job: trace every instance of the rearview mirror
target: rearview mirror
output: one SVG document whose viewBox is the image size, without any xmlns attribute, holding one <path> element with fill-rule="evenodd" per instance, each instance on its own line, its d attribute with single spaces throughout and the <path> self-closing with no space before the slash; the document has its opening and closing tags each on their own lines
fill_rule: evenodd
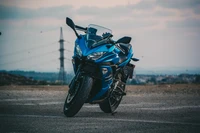
<svg viewBox="0 0 200 133">
<path fill-rule="evenodd" d="M 126 36 L 121 38 L 117 41 L 115 42 L 118 43 L 123 43 L 127 44 L 130 43 L 131 39 L 131 37 L 128 37 Z"/>
<path fill-rule="evenodd" d="M 66 17 L 66 24 L 70 27 L 72 28 L 75 33 L 77 37 L 77 38 L 81 38 L 80 37 L 75 29 L 75 24 L 74 23 L 70 18 Z"/>
<path fill-rule="evenodd" d="M 69 18 L 67 16 L 66 20 L 66 24 L 74 30 L 75 30 L 75 25 L 73 21 Z"/>
</svg>

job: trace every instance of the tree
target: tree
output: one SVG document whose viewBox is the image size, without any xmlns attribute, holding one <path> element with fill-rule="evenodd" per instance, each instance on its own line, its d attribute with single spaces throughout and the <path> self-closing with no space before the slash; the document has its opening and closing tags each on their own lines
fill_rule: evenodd
<svg viewBox="0 0 200 133">
<path fill-rule="evenodd" d="M 200 83 L 200 75 L 196 75 L 195 82 L 196 83 Z"/>
</svg>

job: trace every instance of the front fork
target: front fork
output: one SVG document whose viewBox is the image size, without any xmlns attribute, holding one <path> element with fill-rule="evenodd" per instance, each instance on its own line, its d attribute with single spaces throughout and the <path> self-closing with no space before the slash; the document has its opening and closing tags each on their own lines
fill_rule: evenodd
<svg viewBox="0 0 200 133">
<path fill-rule="evenodd" d="M 75 89 L 72 88 L 75 88 L 75 85 L 78 80 L 79 79 L 81 74 L 80 69 L 81 69 L 81 65 L 79 65 L 78 70 L 76 72 L 75 76 L 72 80 L 69 85 L 69 93 L 73 93 L 71 92 Z"/>
</svg>

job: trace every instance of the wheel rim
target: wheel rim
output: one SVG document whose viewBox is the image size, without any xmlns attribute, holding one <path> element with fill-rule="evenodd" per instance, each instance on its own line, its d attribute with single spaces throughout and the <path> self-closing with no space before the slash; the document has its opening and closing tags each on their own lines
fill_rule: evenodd
<svg viewBox="0 0 200 133">
<path fill-rule="evenodd" d="M 74 86 L 75 87 L 71 89 L 73 90 L 68 91 L 68 95 L 67 96 L 65 105 L 64 110 L 68 110 L 74 99 L 80 87 L 81 83 L 80 81 L 77 81 Z"/>
<path fill-rule="evenodd" d="M 112 112 L 113 111 L 117 108 L 120 103 L 123 96 L 122 93 L 123 90 L 124 92 L 125 87 L 121 89 L 117 87 L 117 83 L 118 84 L 117 82 L 114 90 L 112 90 L 112 91 L 109 98 L 109 102 L 111 107 Z"/>
<path fill-rule="evenodd" d="M 77 81 L 74 88 L 71 88 L 73 89 L 69 91 L 67 98 L 67 103 L 70 103 L 73 99 L 77 93 L 80 86 L 80 83 L 81 82 Z"/>
<path fill-rule="evenodd" d="M 118 92 L 113 91 L 110 98 L 109 99 L 111 107 L 112 108 L 114 109 L 117 105 L 118 107 L 119 102 L 120 103 L 122 96 L 118 94 L 116 93 Z"/>
</svg>

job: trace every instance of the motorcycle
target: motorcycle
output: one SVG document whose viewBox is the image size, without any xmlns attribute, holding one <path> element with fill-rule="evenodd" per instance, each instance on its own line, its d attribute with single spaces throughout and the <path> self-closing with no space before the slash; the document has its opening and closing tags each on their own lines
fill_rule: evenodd
<svg viewBox="0 0 200 133">
<path fill-rule="evenodd" d="M 72 117 L 76 115 L 82 107 L 84 103 L 99 104 L 101 110 L 106 113 L 114 113 L 121 101 L 123 96 L 126 95 L 125 89 L 126 83 L 128 78 L 132 78 L 135 65 L 131 64 L 131 60 L 135 61 L 139 61 L 139 59 L 133 57 L 133 52 L 131 44 L 130 45 L 131 37 L 126 36 L 119 39 L 120 40 L 115 41 L 112 39 L 113 35 L 111 30 L 107 28 L 93 24 L 91 24 L 85 28 L 74 24 L 74 23 L 71 19 L 67 17 L 66 19 L 66 23 L 74 32 L 77 38 L 75 41 L 74 54 L 72 58 L 72 62 L 75 75 L 71 82 L 69 86 L 68 94 L 65 101 L 63 110 L 64 114 L 68 117 Z M 77 30 L 85 32 L 85 34 L 78 34 Z"/>
</svg>

